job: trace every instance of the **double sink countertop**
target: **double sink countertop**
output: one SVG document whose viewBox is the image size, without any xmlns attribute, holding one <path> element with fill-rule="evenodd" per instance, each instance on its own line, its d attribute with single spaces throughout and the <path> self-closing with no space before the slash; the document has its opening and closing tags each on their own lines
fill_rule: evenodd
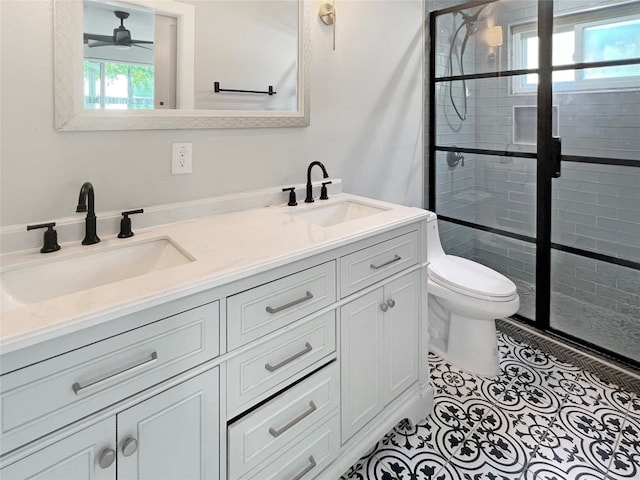
<svg viewBox="0 0 640 480">
<path fill-rule="evenodd" d="M 104 236 L 97 245 L 84 246 L 78 241 L 64 243 L 58 252 L 42 254 L 36 249 L 8 253 L 0 257 L 2 268 L 2 308 L 0 320 L 0 349 L 4 354 L 167 302 L 210 289 L 369 237 L 426 218 L 430 214 L 426 210 L 398 205 L 339 192 L 328 200 L 291 207 L 282 204 L 218 214 L 136 230 L 134 225 L 135 236 L 122 240 L 113 235 Z M 70 292 L 41 299 L 37 296 L 58 283 L 72 282 L 73 266 L 87 256 L 89 266 L 95 265 L 90 256 L 103 255 L 105 265 L 118 258 L 119 252 L 136 257 L 136 249 L 131 247 L 146 243 L 165 248 L 171 257 L 166 266 L 122 279 L 115 274 L 115 280 L 99 278 L 100 271 L 92 273 L 98 277 L 95 286 Z M 12 295 L 7 275 L 22 269 L 23 281 L 33 290 L 36 300 L 25 301 Z M 47 263 L 59 278 L 42 276 L 42 272 L 47 272 Z M 29 278 L 32 267 L 41 272 Z"/>
</svg>

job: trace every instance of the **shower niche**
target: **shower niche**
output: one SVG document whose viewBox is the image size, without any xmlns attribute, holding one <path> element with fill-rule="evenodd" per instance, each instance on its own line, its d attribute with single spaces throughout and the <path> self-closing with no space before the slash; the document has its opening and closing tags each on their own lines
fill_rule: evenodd
<svg viewBox="0 0 640 480">
<path fill-rule="evenodd" d="M 517 145 L 535 145 L 537 141 L 537 106 L 519 105 L 513 105 L 513 143 Z M 552 109 L 552 134 L 555 138 L 559 136 L 559 121 L 558 117 L 559 113 L 559 107 L 554 105 Z"/>
</svg>

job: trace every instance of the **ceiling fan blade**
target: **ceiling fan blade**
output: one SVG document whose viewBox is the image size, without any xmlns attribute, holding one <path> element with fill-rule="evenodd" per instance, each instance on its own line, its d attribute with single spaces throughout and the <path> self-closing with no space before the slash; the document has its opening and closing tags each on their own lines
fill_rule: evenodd
<svg viewBox="0 0 640 480">
<path fill-rule="evenodd" d="M 132 42 L 131 45 L 132 47 L 136 47 L 145 49 L 150 50 L 151 50 L 152 52 L 153 48 L 148 47 L 137 44 Z"/>
<path fill-rule="evenodd" d="M 89 48 L 107 46 L 114 46 L 114 44 L 112 41 L 106 42 L 95 40 L 90 40 L 86 43 Z"/>
<path fill-rule="evenodd" d="M 113 42 L 113 37 L 109 35 L 104 35 L 85 33 L 83 34 L 84 40 L 84 44 L 89 43 L 90 40 L 93 41 L 108 43 L 112 44 Z"/>
<path fill-rule="evenodd" d="M 154 42 L 153 41 L 139 40 L 131 40 L 130 44 L 146 44 L 153 45 Z"/>
</svg>

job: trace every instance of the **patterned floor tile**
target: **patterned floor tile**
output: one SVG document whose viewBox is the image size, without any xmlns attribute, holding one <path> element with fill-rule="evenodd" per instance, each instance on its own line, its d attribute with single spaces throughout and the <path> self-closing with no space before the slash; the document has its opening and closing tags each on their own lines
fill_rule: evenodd
<svg viewBox="0 0 640 480">
<path fill-rule="evenodd" d="M 504 476 L 508 478 L 518 478 L 523 469 L 527 459 L 527 454 L 523 445 L 507 431 L 501 428 L 487 428 L 479 427 L 467 437 L 449 462 L 459 472 L 485 472 Z"/>
<path fill-rule="evenodd" d="M 487 378 L 465 372 L 433 354 L 429 355 L 431 382 L 434 389 L 434 411 L 426 420 L 414 425 L 406 421 L 401 422 L 386 435 L 341 478 L 345 480 L 603 480 L 640 480 L 640 398 L 587 372 L 498 332 L 498 343 L 501 370 L 499 376 Z"/>
<path fill-rule="evenodd" d="M 463 401 L 454 398 L 442 399 L 434 404 L 434 411 L 430 418 L 430 423 L 433 429 L 433 445 L 441 453 L 448 458 L 456 454 L 470 434 L 478 427 L 485 416 L 491 412 L 491 403 L 482 398 L 476 397 L 470 397 Z"/>
<path fill-rule="evenodd" d="M 625 411 L 633 407 L 632 403 L 635 395 L 614 384 L 602 380 L 590 372 L 583 371 L 577 381 L 570 395 L 570 402 L 587 407 L 592 407 L 597 408 L 601 406 L 609 406 L 621 411 Z M 640 409 L 637 416 L 640 418 Z"/>
<path fill-rule="evenodd" d="M 635 418 L 636 420 L 640 421 L 640 396 L 636 396 L 634 397 L 633 397 L 629 405 L 628 414 L 631 418 Z"/>
<path fill-rule="evenodd" d="M 624 413 L 608 407 L 601 407 L 595 410 L 576 405 L 567 405 L 560 409 L 559 413 L 538 450 L 536 455 L 568 468 L 577 464 L 584 464 L 591 465 L 599 471 L 606 472 L 613 458 L 617 441 L 622 431 L 625 420 Z"/>
<path fill-rule="evenodd" d="M 621 430 L 607 474 L 609 479 L 640 479 L 640 421 L 628 414 L 621 429 Z"/>
<path fill-rule="evenodd" d="M 512 380 L 502 395 L 496 398 L 496 406 L 515 413 L 524 410 L 531 411 L 552 416 L 561 406 L 567 395 L 564 381 L 567 375 L 574 375 L 573 373 L 560 370 L 554 371 L 539 372 L 532 366 L 509 360 L 505 362 L 505 367 Z"/>
<path fill-rule="evenodd" d="M 527 468 L 521 480 L 604 480 L 605 474 L 592 466 L 586 464 L 582 465 L 561 466 L 543 461 L 533 461 Z"/>
</svg>

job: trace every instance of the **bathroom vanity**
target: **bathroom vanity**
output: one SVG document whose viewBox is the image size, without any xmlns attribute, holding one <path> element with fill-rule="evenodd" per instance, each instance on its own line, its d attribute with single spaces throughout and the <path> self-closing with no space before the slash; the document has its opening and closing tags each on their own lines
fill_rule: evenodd
<svg viewBox="0 0 640 480">
<path fill-rule="evenodd" d="M 336 479 L 403 417 L 416 422 L 429 415 L 433 395 L 428 382 L 425 274 L 426 211 L 339 193 L 327 201 L 293 207 L 274 205 L 216 214 L 143 229 L 130 239 L 104 238 L 99 246 L 64 245 L 60 252 L 44 255 L 35 250 L 4 254 L 1 374 L 1 478 L 192 479 Z M 40 272 L 67 272 L 84 257 L 82 271 L 116 265 L 113 282 L 81 278 L 90 289 L 73 283 L 82 272 L 38 282 Z M 116 262 L 135 248 L 129 263 L 142 272 L 130 277 Z"/>
</svg>

